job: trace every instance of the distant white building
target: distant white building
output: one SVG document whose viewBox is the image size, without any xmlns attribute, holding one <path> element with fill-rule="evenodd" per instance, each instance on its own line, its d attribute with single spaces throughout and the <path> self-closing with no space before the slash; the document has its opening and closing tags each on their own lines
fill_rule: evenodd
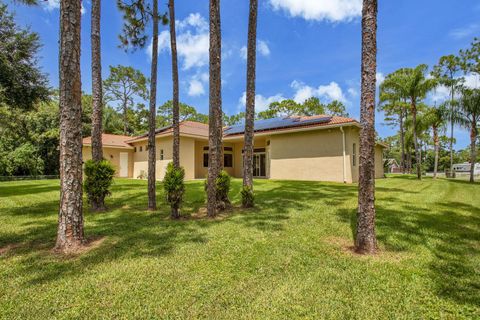
<svg viewBox="0 0 480 320">
<path fill-rule="evenodd" d="M 471 165 L 470 163 L 466 162 L 467 163 L 455 164 L 454 163 L 453 168 L 454 172 L 459 173 L 470 173 Z M 474 172 L 475 175 L 480 175 L 480 163 L 475 163 Z"/>
</svg>

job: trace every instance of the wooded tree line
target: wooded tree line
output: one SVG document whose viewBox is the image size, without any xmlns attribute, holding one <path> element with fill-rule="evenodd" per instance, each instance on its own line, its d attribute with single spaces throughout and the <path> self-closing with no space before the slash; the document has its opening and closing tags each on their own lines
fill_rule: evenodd
<svg viewBox="0 0 480 320">
<path fill-rule="evenodd" d="M 478 76 L 480 72 L 480 41 L 476 38 L 468 49 L 462 50 L 456 55 L 451 54 L 440 58 L 438 63 L 430 70 L 427 65 L 422 64 L 414 68 L 402 68 L 388 75 L 380 86 L 380 98 L 379 109 L 385 111 L 387 123 L 392 126 L 399 128 L 398 134 L 386 140 L 394 146 L 390 151 L 390 155 L 395 156 L 400 164 L 403 174 L 415 170 L 419 180 L 423 172 L 432 170 L 435 179 L 439 169 L 452 171 L 453 164 L 458 161 L 463 161 L 473 163 L 477 161 L 478 128 L 480 120 L 480 93 L 478 86 L 471 88 L 466 82 L 466 76 Z M 464 151 L 456 152 L 453 147 L 455 140 L 455 126 L 463 127 L 470 132 L 470 145 L 467 157 Z M 429 94 L 433 94 L 440 88 L 450 91 L 448 97 L 439 101 L 431 97 L 432 104 L 428 105 L 426 101 Z M 471 165 L 470 180 L 474 182 L 473 165 Z M 444 156 L 448 148 L 448 162 Z"/>
</svg>

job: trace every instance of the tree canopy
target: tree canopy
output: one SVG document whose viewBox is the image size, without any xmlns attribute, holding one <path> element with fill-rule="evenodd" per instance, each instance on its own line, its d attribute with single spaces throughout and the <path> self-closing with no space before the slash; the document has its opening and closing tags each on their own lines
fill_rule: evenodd
<svg viewBox="0 0 480 320">
<path fill-rule="evenodd" d="M 26 110 L 31 109 L 35 103 L 46 100 L 49 94 L 49 90 L 47 78 L 38 65 L 38 52 L 41 46 L 38 34 L 29 30 L 28 28 L 21 28 L 15 22 L 12 14 L 7 11 L 7 5 L 0 3 L 0 101 L 10 106 Z"/>
</svg>

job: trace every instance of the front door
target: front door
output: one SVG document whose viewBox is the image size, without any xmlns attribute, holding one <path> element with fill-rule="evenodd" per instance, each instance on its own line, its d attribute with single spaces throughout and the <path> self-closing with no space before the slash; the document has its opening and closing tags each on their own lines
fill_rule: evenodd
<svg viewBox="0 0 480 320">
<path fill-rule="evenodd" d="M 266 154 L 264 153 L 254 153 L 253 160 L 253 176 L 256 177 L 266 177 Z"/>
<path fill-rule="evenodd" d="M 120 155 L 120 162 L 119 167 L 120 165 L 119 172 L 119 176 L 122 177 L 128 177 L 128 153 L 125 153 L 121 152 Z"/>
</svg>

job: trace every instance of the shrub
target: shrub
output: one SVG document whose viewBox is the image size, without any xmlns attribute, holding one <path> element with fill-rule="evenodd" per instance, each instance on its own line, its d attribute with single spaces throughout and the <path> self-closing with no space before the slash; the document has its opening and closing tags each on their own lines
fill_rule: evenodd
<svg viewBox="0 0 480 320">
<path fill-rule="evenodd" d="M 228 197 L 228 194 L 230 190 L 231 178 L 228 173 L 223 169 L 219 174 L 216 180 L 216 195 L 217 209 L 221 211 L 224 210 L 231 205 L 231 203 Z M 208 185 L 208 180 L 205 180 L 205 191 L 207 191 Z"/>
<path fill-rule="evenodd" d="M 85 176 L 84 187 L 89 202 L 93 210 L 98 211 L 105 210 L 104 200 L 106 196 L 111 195 L 110 189 L 113 179 L 115 173 L 115 169 L 109 161 L 105 160 L 97 161 L 89 160 L 85 162 L 84 172 L 85 170 Z"/>
<path fill-rule="evenodd" d="M 242 206 L 245 208 L 250 208 L 254 206 L 254 195 L 253 190 L 251 187 L 247 186 L 243 186 L 242 190 L 241 191 L 241 196 Z"/>
<path fill-rule="evenodd" d="M 167 167 L 165 175 L 163 181 L 163 186 L 164 188 L 166 201 L 170 204 L 171 208 L 171 214 L 172 218 L 179 218 L 179 208 L 180 208 L 185 190 L 185 186 L 184 181 L 185 171 L 183 167 L 177 168 L 174 167 L 173 162 L 170 162 Z"/>
</svg>

